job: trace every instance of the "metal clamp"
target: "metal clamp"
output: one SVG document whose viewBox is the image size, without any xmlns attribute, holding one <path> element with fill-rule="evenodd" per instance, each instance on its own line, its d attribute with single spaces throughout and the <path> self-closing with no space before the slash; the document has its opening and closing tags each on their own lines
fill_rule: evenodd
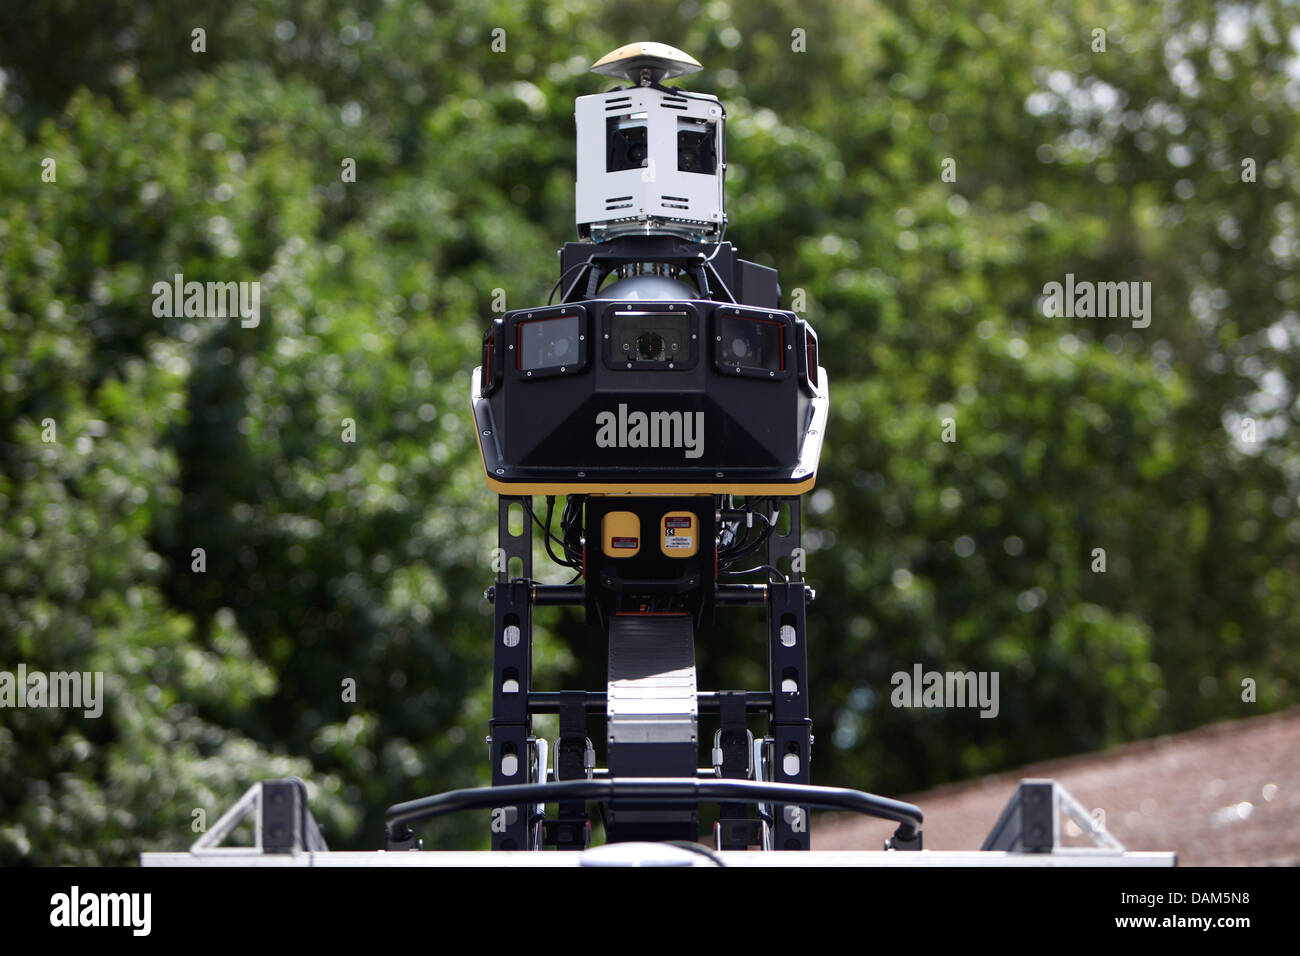
<svg viewBox="0 0 1300 956">
<path fill-rule="evenodd" d="M 721 744 L 721 728 L 715 731 L 712 752 L 712 763 L 716 776 L 722 777 L 723 755 Z M 748 739 L 747 748 L 747 763 L 745 779 L 755 779 L 754 770 L 755 739 L 752 731 L 747 729 L 746 734 Z"/>
</svg>

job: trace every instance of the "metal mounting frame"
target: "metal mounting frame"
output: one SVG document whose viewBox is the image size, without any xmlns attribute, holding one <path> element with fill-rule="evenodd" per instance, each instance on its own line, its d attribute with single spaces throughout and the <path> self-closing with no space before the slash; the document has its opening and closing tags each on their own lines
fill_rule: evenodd
<svg viewBox="0 0 1300 956">
<path fill-rule="evenodd" d="M 525 498 L 518 496 L 498 496 L 498 571 L 494 596 L 493 705 L 489 743 L 493 787 L 537 781 L 538 768 L 534 755 L 528 697 L 532 687 L 532 580 L 532 526 Z M 531 848 L 535 836 L 526 806 L 513 804 L 491 808 L 491 838 L 493 850 L 519 850 Z M 517 534 L 511 532 L 511 507 L 520 508 L 521 531 Z M 515 560 L 521 561 L 521 575 L 512 578 L 509 569 Z"/>
<path fill-rule="evenodd" d="M 229 856 L 247 856 L 251 850 L 256 853 L 281 854 L 327 851 L 328 847 L 308 806 L 306 784 L 299 778 L 289 778 L 255 783 L 201 836 L 190 846 L 190 853 L 198 857 Z M 249 815 L 253 815 L 254 841 L 252 846 L 221 846 L 223 842 Z"/>
<path fill-rule="evenodd" d="M 579 710 L 598 717 L 608 696 L 579 690 L 550 695 L 532 691 L 532 605 L 537 604 L 580 604 L 584 598 L 584 587 L 552 588 L 532 583 L 532 533 L 529 497 L 501 495 L 498 504 L 498 559 L 496 584 L 489 592 L 494 605 L 493 710 L 489 740 L 493 790 L 509 801 L 490 805 L 493 850 L 535 850 L 545 843 L 580 849 L 588 844 L 589 825 L 578 791 L 625 795 L 628 791 L 619 780 L 599 779 L 584 766 L 577 780 L 574 756 L 579 743 Z M 767 605 L 769 687 L 766 692 L 725 692 L 697 694 L 701 712 L 722 714 L 727 753 L 718 772 L 727 781 L 779 785 L 763 800 L 751 800 L 742 794 L 723 804 L 718 845 L 733 849 L 761 842 L 765 849 L 810 850 L 809 804 L 776 801 L 783 795 L 810 794 L 811 724 L 807 686 L 806 603 L 811 595 L 802 578 L 800 498 L 793 496 L 773 499 L 789 518 L 784 531 L 772 530 L 765 555 L 771 568 L 789 567 L 778 578 L 739 595 Z M 560 711 L 567 714 L 552 784 L 531 732 L 533 714 Z M 755 713 L 768 715 L 767 736 L 751 748 L 745 717 Z M 562 798 L 563 826 L 544 818 L 544 801 Z M 391 827 L 387 835 L 390 848 L 404 847 L 411 837 L 406 827 Z M 510 528 L 511 508 L 520 508 L 522 527 L 516 534 Z M 919 828 L 908 828 L 907 848 L 919 848 Z M 683 786 L 698 796 L 695 778 L 682 776 Z M 758 819 L 750 817 L 747 804 L 759 803 Z M 582 783 L 600 783 L 599 788 L 582 790 Z M 563 772 L 558 759 L 562 747 L 566 758 Z M 719 593 L 736 585 L 715 585 Z M 539 784 L 542 790 L 518 789 Z"/>
<path fill-rule="evenodd" d="M 781 563 L 788 562 L 790 569 L 785 580 L 769 584 L 768 618 L 769 682 L 773 703 L 769 727 L 773 753 L 772 780 L 782 783 L 807 785 L 810 781 L 811 748 L 813 742 L 807 681 L 806 614 L 806 594 L 801 569 L 801 521 L 800 498 L 779 499 L 789 510 L 789 525 L 784 533 L 773 530 L 768 540 L 768 565 L 781 571 Z M 779 804 L 775 807 L 773 842 L 776 849 L 809 850 L 811 837 L 807 809 L 799 805 Z"/>
<path fill-rule="evenodd" d="M 1171 867 L 1177 864 L 1175 853 L 1127 851 L 1095 823 L 1061 785 L 1049 780 L 1025 780 L 1016 790 L 981 851 L 864 852 L 858 851 L 812 851 L 804 853 L 754 853 L 726 849 L 712 855 L 714 863 L 730 866 L 1017 867 Z M 306 788 L 299 779 L 255 783 L 187 853 L 142 853 L 141 866 L 405 867 L 485 865 L 550 866 L 610 864 L 585 853 L 376 852 L 329 852 L 306 805 Z M 599 799 L 614 787 L 634 786 L 631 796 L 678 801 L 763 802 L 785 798 L 785 803 L 864 813 L 901 821 L 894 840 L 904 845 L 919 837 L 920 810 L 907 804 L 839 788 L 802 788 L 759 781 L 725 780 L 710 776 L 694 782 L 645 778 L 623 781 L 588 779 L 511 787 L 505 794 L 492 788 L 458 791 L 402 804 L 389 810 L 390 849 L 416 849 L 419 845 L 405 822 L 495 804 L 503 797 L 535 808 L 542 800 Z M 1052 814 L 1062 810 L 1094 836 L 1097 847 L 1063 847 Z M 256 812 L 256 846 L 224 847 L 218 845 L 248 814 Z M 637 866 L 662 864 L 662 854 L 654 845 L 639 853 L 635 844 L 624 844 L 631 849 L 624 862 Z"/>
<path fill-rule="evenodd" d="M 1060 837 L 1060 822 L 1062 811 L 1071 818 L 1099 849 L 1108 853 L 1125 853 L 1125 847 L 1058 782 L 1050 779 L 1028 778 L 1022 780 L 981 847 L 981 851 L 1005 851 L 1019 853 L 1052 853 L 1062 848 Z"/>
</svg>

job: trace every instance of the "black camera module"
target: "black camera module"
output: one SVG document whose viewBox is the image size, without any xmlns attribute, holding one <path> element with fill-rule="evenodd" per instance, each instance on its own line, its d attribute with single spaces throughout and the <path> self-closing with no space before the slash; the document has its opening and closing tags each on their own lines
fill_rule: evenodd
<svg viewBox="0 0 1300 956">
<path fill-rule="evenodd" d="M 580 319 L 575 314 L 557 317 L 519 322 L 518 328 L 518 368 L 522 371 L 528 371 L 574 365 L 580 361 Z"/>
<path fill-rule="evenodd" d="M 678 171 L 711 175 L 716 172 L 717 164 L 713 128 L 710 123 L 698 130 L 679 130 L 677 135 L 678 157 Z"/>
<path fill-rule="evenodd" d="M 648 363 L 672 363 L 689 361 L 692 354 L 690 343 L 690 318 L 686 313 L 641 311 L 615 311 L 610 319 L 610 359 L 615 362 Z"/>
<path fill-rule="evenodd" d="M 716 323 L 716 354 L 718 364 L 725 367 L 773 372 L 783 371 L 785 364 L 785 326 L 779 321 L 719 314 Z"/>
<path fill-rule="evenodd" d="M 618 117 L 611 117 L 608 121 L 608 136 L 607 171 L 611 172 L 630 169 L 641 169 L 646 163 L 648 155 L 647 129 L 645 125 L 621 127 Z"/>
</svg>

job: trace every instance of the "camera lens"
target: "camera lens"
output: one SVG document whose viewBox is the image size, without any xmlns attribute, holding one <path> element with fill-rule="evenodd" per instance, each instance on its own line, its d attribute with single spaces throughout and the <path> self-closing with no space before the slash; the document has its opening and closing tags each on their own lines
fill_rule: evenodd
<svg viewBox="0 0 1300 956">
<path fill-rule="evenodd" d="M 607 356 L 627 368 L 633 363 L 643 368 L 655 367 L 676 369 L 676 363 L 690 361 L 690 317 L 684 313 L 661 312 L 637 309 L 630 311 L 614 311 L 609 319 L 609 338 Z"/>
<path fill-rule="evenodd" d="M 706 124 L 698 130 L 679 130 L 677 138 L 678 156 L 678 171 L 712 175 L 717 167 L 713 124 Z"/>
<path fill-rule="evenodd" d="M 554 319 L 532 320 L 519 323 L 518 356 L 518 367 L 522 370 L 533 370 L 564 366 L 578 360 L 580 327 L 578 316 L 562 316 Z"/>
<path fill-rule="evenodd" d="M 757 316 L 733 315 L 723 312 L 716 317 L 717 349 L 717 360 L 720 364 L 739 369 L 746 369 L 757 372 L 780 371 L 785 368 L 785 327 L 781 321 Z"/>
<path fill-rule="evenodd" d="M 611 172 L 630 169 L 640 168 L 646 165 L 648 157 L 648 146 L 647 129 L 644 125 L 632 126 L 623 126 L 624 118 L 612 116 L 607 119 L 607 158 L 606 171 Z"/>
<path fill-rule="evenodd" d="M 664 344 L 662 337 L 655 332 L 647 331 L 640 335 L 636 340 L 637 356 L 639 360 L 648 361 L 655 361 L 663 358 Z"/>
</svg>

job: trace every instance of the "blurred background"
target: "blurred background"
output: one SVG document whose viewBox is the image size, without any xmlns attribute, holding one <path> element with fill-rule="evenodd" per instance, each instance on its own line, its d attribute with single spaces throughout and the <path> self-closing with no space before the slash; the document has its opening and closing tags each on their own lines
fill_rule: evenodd
<svg viewBox="0 0 1300 956">
<path fill-rule="evenodd" d="M 817 488 L 806 500 L 815 781 L 896 794 L 1300 704 L 1300 278 L 1300 13 L 1295 2 L 729 2 L 189 0 L 32 0 L 0 8 L 0 669 L 104 671 L 105 714 L 94 721 L 73 710 L 0 708 L 0 863 L 129 863 L 140 850 L 183 849 L 255 779 L 302 774 L 332 849 L 379 848 L 386 804 L 486 780 L 494 498 L 484 486 L 468 409 L 469 376 L 499 288 L 508 309 L 543 300 L 557 276 L 556 249 L 573 235 L 573 97 L 610 87 L 586 68 L 621 43 L 649 38 L 681 47 L 705 65 L 680 86 L 718 94 L 728 109 L 728 236 L 746 257 L 780 268 L 786 307 L 800 289 L 832 384 L 831 425 Z M 538 612 L 539 687 L 600 687 L 605 643 L 564 608 Z M 261 323 L 154 317 L 152 286 L 178 273 L 193 281 L 261 281 Z M 923 668 L 999 672 L 1001 712 L 892 708 L 890 675 Z M 1043 286 L 1065 278 L 1152 283 L 1152 322 L 1044 316 Z M 762 617 L 743 614 L 697 641 L 703 687 L 765 687 Z M 426 846 L 485 847 L 486 817 L 425 826 Z"/>
</svg>

